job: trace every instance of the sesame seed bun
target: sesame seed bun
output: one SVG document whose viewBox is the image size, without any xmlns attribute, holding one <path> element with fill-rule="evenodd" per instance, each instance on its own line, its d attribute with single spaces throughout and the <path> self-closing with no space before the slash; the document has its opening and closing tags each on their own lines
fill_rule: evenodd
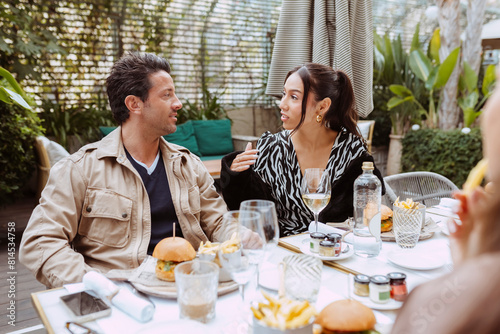
<svg viewBox="0 0 500 334">
<path fill-rule="evenodd" d="M 375 315 L 371 309 L 356 300 L 340 300 L 331 303 L 324 308 L 319 314 L 315 321 L 322 327 L 323 333 L 328 333 L 337 331 L 344 332 L 355 332 L 369 330 L 373 329 L 376 323 Z"/>
</svg>

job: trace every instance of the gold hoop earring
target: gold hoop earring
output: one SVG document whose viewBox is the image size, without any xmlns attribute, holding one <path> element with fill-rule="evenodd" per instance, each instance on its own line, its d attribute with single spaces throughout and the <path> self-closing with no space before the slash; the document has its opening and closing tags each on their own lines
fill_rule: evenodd
<svg viewBox="0 0 500 334">
<path fill-rule="evenodd" d="M 322 117 L 323 118 L 321 114 L 318 114 L 316 118 L 316 122 L 319 123 L 323 122 L 322 121 Z"/>
</svg>

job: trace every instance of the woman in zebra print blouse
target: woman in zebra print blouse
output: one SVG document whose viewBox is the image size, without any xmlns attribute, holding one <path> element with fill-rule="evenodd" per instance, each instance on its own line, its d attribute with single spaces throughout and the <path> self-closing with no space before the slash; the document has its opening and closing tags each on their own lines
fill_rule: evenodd
<svg viewBox="0 0 500 334">
<path fill-rule="evenodd" d="M 280 106 L 284 130 L 276 134 L 264 133 L 257 143 L 257 149 L 252 149 L 250 144 L 244 152 L 233 152 L 222 159 L 221 186 L 224 199 L 230 209 L 238 209 L 241 201 L 248 199 L 268 199 L 275 202 L 280 226 L 280 235 L 285 236 L 305 232 L 314 216 L 301 199 L 300 186 L 305 168 L 326 168 L 330 171 L 332 196 L 328 206 L 320 213 L 319 220 L 323 222 L 340 222 L 353 215 L 353 182 L 362 172 L 361 166 L 364 161 L 373 161 L 372 157 L 368 154 L 365 143 L 357 128 L 358 117 L 354 107 L 354 94 L 350 80 L 345 73 L 320 64 L 310 63 L 295 68 L 287 74 Z M 375 174 L 382 180 L 380 172 L 375 168 Z"/>
</svg>

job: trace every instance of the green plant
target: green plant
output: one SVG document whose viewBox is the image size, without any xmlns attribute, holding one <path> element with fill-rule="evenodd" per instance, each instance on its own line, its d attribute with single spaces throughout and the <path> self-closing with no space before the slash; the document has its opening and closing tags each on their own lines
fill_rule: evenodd
<svg viewBox="0 0 500 334">
<path fill-rule="evenodd" d="M 421 114 L 418 108 L 414 105 L 396 105 L 389 108 L 388 103 L 393 96 L 389 86 L 395 84 L 407 87 L 412 91 L 415 98 L 420 104 L 425 105 L 429 102 L 428 94 L 422 82 L 416 78 L 409 66 L 409 54 L 403 50 L 402 40 L 400 36 L 391 40 L 387 33 L 383 38 L 374 32 L 374 67 L 373 84 L 374 108 L 382 114 L 386 114 L 390 119 L 393 134 L 400 135 L 404 135 L 409 129 L 412 123 L 421 123 Z M 418 36 L 419 30 L 417 26 L 412 43 L 419 46 L 418 41 Z M 376 129 L 384 128 L 377 124 Z M 382 122 L 384 117 L 379 118 Z"/>
<path fill-rule="evenodd" d="M 203 90 L 203 96 L 201 102 L 202 103 L 186 101 L 183 105 L 182 109 L 178 111 L 178 124 L 181 124 L 189 120 L 208 120 L 228 118 L 227 112 L 225 108 L 220 104 L 219 99 L 222 94 L 215 94 L 211 93 L 208 89 Z"/>
<path fill-rule="evenodd" d="M 42 120 L 42 124 L 46 130 L 46 135 L 55 137 L 56 141 L 68 150 L 70 149 L 68 139 L 71 135 L 75 136 L 82 145 L 88 142 L 94 141 L 100 138 L 99 126 L 110 126 L 114 125 L 111 115 L 111 112 L 107 110 L 99 93 L 97 101 L 89 105 L 82 105 L 68 108 L 64 105 L 47 100 L 43 100 L 42 107 L 43 111 L 39 114 Z"/>
<path fill-rule="evenodd" d="M 26 78 L 35 79 L 40 79 L 40 73 L 39 69 L 45 67 L 50 68 L 51 65 L 48 59 L 42 56 L 48 53 L 53 54 L 66 54 L 66 51 L 60 46 L 51 29 L 47 29 L 46 23 L 47 19 L 47 13 L 53 10 L 53 6 L 46 4 L 45 10 L 36 10 L 34 9 L 43 6 L 42 1 L 37 2 L 18 0 L 2 1 L 2 10 L 0 10 L 0 21 L 1 25 L 0 34 L 0 65 L 12 72 L 18 74 L 18 80 L 21 81 Z M 48 15 L 52 15 L 55 13 L 49 13 Z"/>
<path fill-rule="evenodd" d="M 482 157 L 482 142 L 481 133 L 479 128 L 473 128 L 470 133 L 465 134 L 458 130 L 445 131 L 437 129 L 424 129 L 408 132 L 403 140 L 403 149 L 401 162 L 402 172 L 419 171 L 430 171 L 438 173 L 445 176 L 451 180 L 460 188 L 466 180 L 469 172 L 477 163 Z"/>
<path fill-rule="evenodd" d="M 435 32 L 430 42 L 428 56 L 424 52 L 414 35 L 409 61 L 410 68 L 417 78 L 421 80 L 424 84 L 425 89 L 428 90 L 428 110 L 419 102 L 411 88 L 404 85 L 394 84 L 390 86 L 390 90 L 395 96 L 391 98 L 387 104 L 389 109 L 402 105 L 404 107 L 411 105 L 416 106 L 418 112 L 426 118 L 426 125 L 430 128 L 436 128 L 438 125 L 438 116 L 437 111 L 439 108 L 439 101 L 437 108 L 434 101 L 436 91 L 444 87 L 451 75 L 455 67 L 459 57 L 460 47 L 458 47 L 451 52 L 443 62 L 440 62 L 438 54 L 435 50 L 439 50 L 439 33 Z M 419 29 L 417 25 L 416 35 Z"/>
<path fill-rule="evenodd" d="M 465 127 L 469 127 L 482 112 L 482 107 L 486 101 L 492 94 L 495 81 L 495 65 L 490 65 L 486 68 L 481 87 L 482 98 L 479 102 L 480 95 L 478 87 L 478 77 L 474 71 L 465 60 L 464 62 L 464 70 L 460 77 L 459 86 L 459 91 L 458 106 L 463 110 L 464 124 Z"/>
<path fill-rule="evenodd" d="M 0 82 L 0 100 L 4 102 L 0 104 L 0 203 L 5 204 L 11 202 L 21 195 L 20 191 L 27 182 L 35 166 L 32 145 L 35 137 L 42 134 L 42 129 L 40 125 L 40 121 L 36 114 L 32 112 L 28 101 L 31 101 L 11 74 L 6 70 L 0 67 L 0 74 L 3 78 Z"/>
</svg>

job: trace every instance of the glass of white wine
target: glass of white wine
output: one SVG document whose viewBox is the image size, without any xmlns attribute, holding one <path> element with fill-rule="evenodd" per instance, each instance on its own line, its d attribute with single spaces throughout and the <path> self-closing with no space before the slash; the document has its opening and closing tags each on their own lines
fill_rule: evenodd
<svg viewBox="0 0 500 334">
<path fill-rule="evenodd" d="M 302 198 L 307 207 L 314 213 L 314 220 L 316 227 L 316 233 L 318 230 L 318 217 L 320 212 L 326 207 L 330 200 L 331 194 L 331 187 L 329 173 L 327 170 L 320 168 L 307 168 L 304 173 L 301 188 Z"/>
</svg>

